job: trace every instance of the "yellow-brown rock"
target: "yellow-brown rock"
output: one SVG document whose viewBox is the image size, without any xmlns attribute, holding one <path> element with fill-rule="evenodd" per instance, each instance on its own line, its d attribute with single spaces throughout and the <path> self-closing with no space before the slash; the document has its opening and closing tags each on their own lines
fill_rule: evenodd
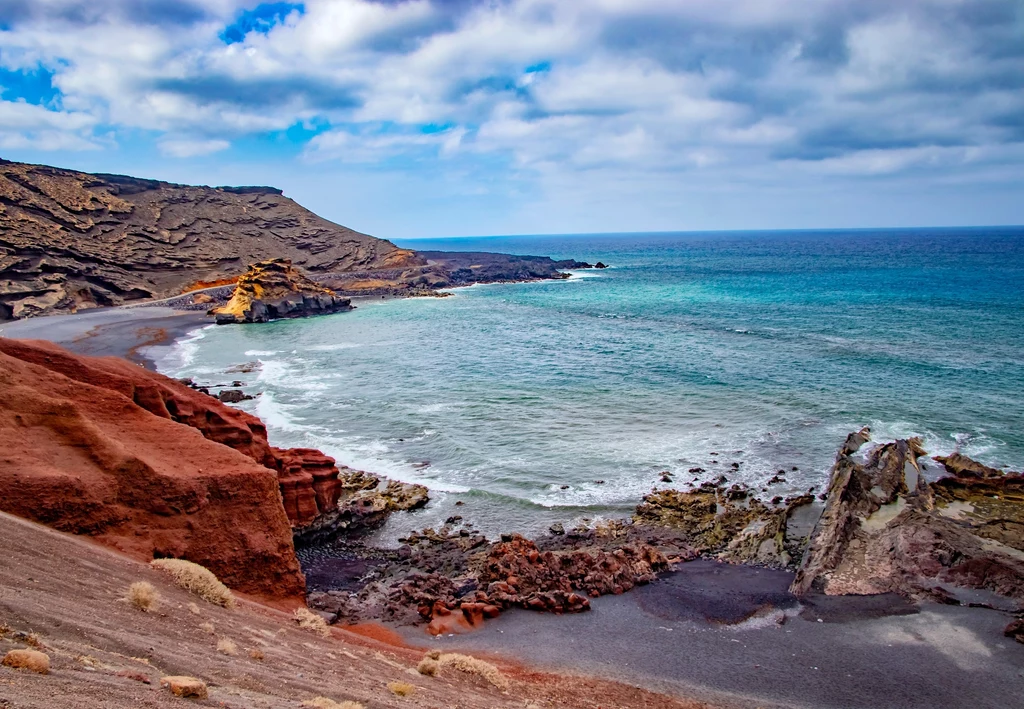
<svg viewBox="0 0 1024 709">
<path fill-rule="evenodd" d="M 264 322 L 275 319 L 302 317 L 351 310 L 351 301 L 312 281 L 295 268 L 289 259 L 272 259 L 254 264 L 239 279 L 232 297 L 229 302 L 210 311 L 215 316 L 218 324 Z"/>
<path fill-rule="evenodd" d="M 4 657 L 1 664 L 4 666 L 16 669 L 22 669 L 41 674 L 48 674 L 50 667 L 49 657 L 44 653 L 38 651 L 25 649 L 10 650 Z"/>
<path fill-rule="evenodd" d="M 160 679 L 161 687 L 165 687 L 169 689 L 172 694 L 179 697 L 197 699 L 206 699 L 208 695 L 207 685 L 203 681 L 196 678 L 185 676 L 165 676 Z"/>
</svg>

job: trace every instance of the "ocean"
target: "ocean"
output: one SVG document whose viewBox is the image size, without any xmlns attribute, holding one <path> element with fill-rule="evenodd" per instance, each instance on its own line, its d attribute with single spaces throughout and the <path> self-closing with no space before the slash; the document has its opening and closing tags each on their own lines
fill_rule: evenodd
<svg viewBox="0 0 1024 709">
<path fill-rule="evenodd" d="M 823 489 L 835 451 L 849 431 L 870 425 L 875 441 L 919 435 L 930 454 L 961 451 L 989 465 L 1024 469 L 1024 228 L 633 234 L 467 238 L 399 241 L 408 248 L 545 255 L 609 264 L 610 269 L 577 271 L 564 281 L 472 286 L 453 290 L 451 297 L 360 301 L 354 312 L 253 326 L 206 327 L 182 342 L 158 364 L 163 372 L 215 384 L 241 379 L 257 398 L 241 405 L 266 421 L 273 445 L 318 447 L 349 466 L 429 486 L 432 505 L 411 515 L 394 516 L 378 537 L 383 544 L 458 514 L 490 536 L 509 531 L 534 534 L 550 526 L 626 516 L 667 471 L 677 487 L 722 476 L 756 487 L 766 497 Z M 227 374 L 229 366 L 259 361 L 252 374 Z M 766 485 L 781 470 L 786 482 Z"/>
</svg>

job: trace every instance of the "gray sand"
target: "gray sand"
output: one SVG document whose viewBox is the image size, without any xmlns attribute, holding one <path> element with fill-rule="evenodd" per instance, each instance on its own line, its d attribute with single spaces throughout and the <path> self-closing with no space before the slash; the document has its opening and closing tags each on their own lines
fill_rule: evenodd
<svg viewBox="0 0 1024 709">
<path fill-rule="evenodd" d="M 20 320 L 0 325 L 0 336 L 13 338 L 49 340 L 79 354 L 124 357 L 150 368 L 154 368 L 153 359 L 161 350 L 189 332 L 212 322 L 203 312 L 183 311 L 161 306 L 138 307 L 97 309 L 70 315 L 58 315 Z"/>
<path fill-rule="evenodd" d="M 595 599 L 590 613 L 561 616 L 511 610 L 472 634 L 430 640 L 421 628 L 401 630 L 410 642 L 444 649 L 496 653 L 540 668 L 556 668 L 623 681 L 649 689 L 729 707 L 802 707 L 852 709 L 967 707 L 974 709 L 1024 707 L 1024 646 L 1001 635 L 1011 616 L 1000 611 L 928 604 L 917 610 L 897 598 L 817 599 L 822 614 L 784 594 L 791 574 L 733 566 L 723 575 L 713 571 L 714 562 L 698 562 L 691 572 L 669 574 L 656 583 L 622 595 Z M 704 617 L 743 616 L 758 606 L 762 610 L 747 621 L 729 626 L 710 622 Z"/>
</svg>

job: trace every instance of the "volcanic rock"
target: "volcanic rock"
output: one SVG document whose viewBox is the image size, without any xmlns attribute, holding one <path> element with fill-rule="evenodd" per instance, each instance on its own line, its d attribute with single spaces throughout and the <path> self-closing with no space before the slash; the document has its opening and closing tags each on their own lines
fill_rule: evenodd
<svg viewBox="0 0 1024 709">
<path fill-rule="evenodd" d="M 872 594 L 894 592 L 907 597 L 956 602 L 958 588 L 983 589 L 1020 602 L 1024 597 L 1024 475 L 991 470 L 959 455 L 946 467 L 955 474 L 929 484 L 921 474 L 920 458 L 925 454 L 918 439 L 899 440 L 876 447 L 859 463 L 853 456 L 868 438 L 866 429 L 851 436 L 838 454 L 832 470 L 825 510 L 816 527 L 791 590 L 800 595 L 816 587 L 828 594 Z"/>
<path fill-rule="evenodd" d="M 240 277 L 229 302 L 210 311 L 216 318 L 216 324 L 266 322 L 273 319 L 301 317 L 352 310 L 350 299 L 337 296 L 334 292 L 315 283 L 298 271 L 288 259 L 274 259 L 254 264 Z"/>
<path fill-rule="evenodd" d="M 173 296 L 194 288 L 233 283 L 249 261 L 286 257 L 309 272 L 328 273 L 359 269 L 408 268 L 424 262 L 412 252 L 322 219 L 269 187 L 195 187 L 115 175 L 97 175 L 43 166 L 0 161 L 0 321 Z"/>
<path fill-rule="evenodd" d="M 71 533 L 91 535 L 98 541 L 144 561 L 159 557 L 185 558 L 207 567 L 231 588 L 272 599 L 303 597 L 304 581 L 295 557 L 290 524 L 281 500 L 277 469 L 280 454 L 267 445 L 265 428 L 259 420 L 175 381 L 116 358 L 77 357 L 50 343 L 0 339 L 0 509 Z"/>
</svg>

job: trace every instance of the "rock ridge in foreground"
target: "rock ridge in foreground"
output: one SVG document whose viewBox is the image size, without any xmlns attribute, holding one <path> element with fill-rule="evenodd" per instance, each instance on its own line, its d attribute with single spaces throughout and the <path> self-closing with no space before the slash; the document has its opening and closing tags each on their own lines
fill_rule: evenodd
<svg viewBox="0 0 1024 709">
<path fill-rule="evenodd" d="M 281 453 L 269 447 L 262 422 L 183 385 L 119 359 L 76 356 L 50 343 L 0 339 L 0 509 L 72 533 L 89 535 L 102 543 L 142 560 L 164 557 L 186 558 L 209 568 L 231 588 L 272 600 L 303 598 L 306 585 L 294 552 L 291 524 L 282 501 L 276 465 Z M 301 460 L 303 453 L 289 454 Z"/>
</svg>

